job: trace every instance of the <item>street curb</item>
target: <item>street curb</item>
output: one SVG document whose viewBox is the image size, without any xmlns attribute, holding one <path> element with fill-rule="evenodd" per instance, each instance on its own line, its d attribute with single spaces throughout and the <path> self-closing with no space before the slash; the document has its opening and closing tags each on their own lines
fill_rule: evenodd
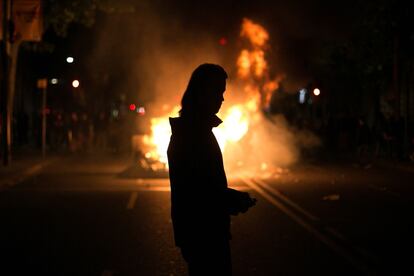
<svg viewBox="0 0 414 276">
<path fill-rule="evenodd" d="M 7 180 L 2 183 L 0 181 L 0 192 L 8 189 L 26 180 L 31 177 L 35 176 L 36 174 L 40 173 L 41 170 L 52 163 L 56 162 L 59 158 L 54 158 L 46 161 L 42 161 L 35 165 L 30 167 L 25 170 L 20 174 L 11 177 Z"/>
</svg>

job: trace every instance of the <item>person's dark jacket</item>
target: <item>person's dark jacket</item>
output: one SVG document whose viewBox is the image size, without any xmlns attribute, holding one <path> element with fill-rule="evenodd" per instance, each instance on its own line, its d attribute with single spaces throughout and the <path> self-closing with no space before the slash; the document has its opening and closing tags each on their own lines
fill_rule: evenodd
<svg viewBox="0 0 414 276">
<path fill-rule="evenodd" d="M 181 247 L 196 242 L 206 242 L 221 239 L 229 240 L 230 236 L 230 220 L 229 213 L 226 203 L 226 194 L 228 193 L 227 182 L 223 164 L 222 155 L 216 139 L 212 132 L 212 127 L 218 126 L 222 121 L 215 116 L 207 120 L 194 120 L 182 118 L 170 118 L 172 133 L 168 151 L 168 156 L 171 191 L 171 212 L 176 245 Z"/>
<path fill-rule="evenodd" d="M 231 238 L 230 229 L 230 216 L 245 212 L 255 204 L 256 200 L 251 198 L 248 193 L 228 188 L 221 151 L 217 141 L 212 132 L 212 128 L 217 126 L 222 122 L 216 115 L 204 120 L 200 120 L 181 118 L 170 118 L 172 133 L 167 153 L 168 157 L 171 191 L 171 213 L 174 231 L 175 242 L 177 246 L 182 247 L 196 243 L 211 243 L 226 241 Z"/>
</svg>

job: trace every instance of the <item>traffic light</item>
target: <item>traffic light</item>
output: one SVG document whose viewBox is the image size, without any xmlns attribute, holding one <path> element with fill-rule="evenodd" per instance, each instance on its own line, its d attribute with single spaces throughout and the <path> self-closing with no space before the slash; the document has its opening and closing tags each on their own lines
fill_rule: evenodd
<svg viewBox="0 0 414 276">
<path fill-rule="evenodd" d="M 135 111 L 136 107 L 136 105 L 135 104 L 131 104 L 130 103 L 129 108 L 131 111 Z"/>
</svg>

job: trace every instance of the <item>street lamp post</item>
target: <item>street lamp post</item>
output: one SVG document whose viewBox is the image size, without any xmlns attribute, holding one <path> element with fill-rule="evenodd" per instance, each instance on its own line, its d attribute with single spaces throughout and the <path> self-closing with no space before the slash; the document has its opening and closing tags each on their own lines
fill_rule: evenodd
<svg viewBox="0 0 414 276">
<path fill-rule="evenodd" d="M 8 91 L 9 93 L 9 76 L 10 72 L 9 68 L 10 62 L 10 30 L 11 8 L 11 0 L 4 0 L 0 3 L 2 6 L 2 39 L 2 45 L 1 49 L 2 61 L 1 68 L 2 66 L 1 87 L 1 97 L 0 101 L 1 107 L 1 121 L 2 119 L 1 126 L 1 151 L 3 159 L 3 163 L 5 166 L 9 165 L 11 158 L 11 113 L 8 106 L 9 98 Z"/>
<path fill-rule="evenodd" d="M 42 157 L 45 158 L 46 154 L 46 134 L 47 122 L 46 118 L 47 100 L 47 79 L 39 79 L 37 83 L 37 87 L 42 90 Z"/>
</svg>

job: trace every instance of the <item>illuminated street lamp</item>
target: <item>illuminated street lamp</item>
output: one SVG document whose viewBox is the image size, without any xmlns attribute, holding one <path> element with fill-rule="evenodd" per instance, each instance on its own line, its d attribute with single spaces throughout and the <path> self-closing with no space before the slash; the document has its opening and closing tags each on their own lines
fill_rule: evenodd
<svg viewBox="0 0 414 276">
<path fill-rule="evenodd" d="M 42 138 L 42 157 L 45 158 L 46 152 L 46 132 L 47 122 L 46 118 L 47 100 L 47 79 L 38 79 L 37 83 L 37 87 L 42 90 Z"/>
<path fill-rule="evenodd" d="M 320 94 L 320 89 L 316 88 L 313 90 L 313 94 L 316 96 L 319 96 Z"/>
<path fill-rule="evenodd" d="M 74 58 L 70 56 L 66 58 L 66 62 L 69 63 L 73 63 L 74 62 Z"/>
<path fill-rule="evenodd" d="M 55 85 L 56 84 L 58 83 L 58 79 L 56 78 L 52 78 L 50 81 L 50 83 Z"/>
<path fill-rule="evenodd" d="M 137 109 L 137 113 L 141 116 L 145 115 L 145 111 L 146 112 L 144 107 L 140 107 Z"/>
<path fill-rule="evenodd" d="M 303 89 L 300 89 L 299 94 L 299 103 L 303 104 L 304 102 L 305 104 L 307 91 L 305 88 L 301 88 Z"/>
<path fill-rule="evenodd" d="M 74 88 L 78 88 L 80 84 L 79 80 L 74 80 L 72 81 L 72 85 Z"/>
</svg>

